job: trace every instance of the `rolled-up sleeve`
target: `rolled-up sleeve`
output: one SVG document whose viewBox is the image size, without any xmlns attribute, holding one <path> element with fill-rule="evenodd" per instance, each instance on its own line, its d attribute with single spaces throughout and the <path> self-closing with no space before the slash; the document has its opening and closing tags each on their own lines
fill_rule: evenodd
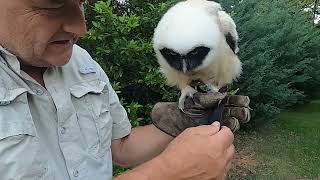
<svg viewBox="0 0 320 180">
<path fill-rule="evenodd" d="M 113 123 L 112 132 L 112 140 L 122 138 L 130 134 L 132 126 L 131 126 L 127 113 L 125 109 L 121 104 L 118 96 L 112 87 L 110 82 L 109 79 L 106 74 L 103 70 L 97 62 L 98 71 L 100 71 L 100 75 L 101 79 L 107 83 L 109 91 L 109 96 L 110 112 Z"/>
<path fill-rule="evenodd" d="M 131 131 L 131 125 L 127 115 L 127 113 L 123 106 L 121 104 L 117 95 L 114 90 L 111 86 L 109 82 L 108 84 L 109 88 L 109 89 L 110 111 L 113 122 L 112 133 L 112 139 L 119 139 L 128 135 Z"/>
</svg>

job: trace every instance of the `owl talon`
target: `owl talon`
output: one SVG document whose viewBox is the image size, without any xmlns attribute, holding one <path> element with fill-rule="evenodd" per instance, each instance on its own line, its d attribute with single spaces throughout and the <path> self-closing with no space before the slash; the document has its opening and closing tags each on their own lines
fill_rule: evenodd
<svg viewBox="0 0 320 180">
<path fill-rule="evenodd" d="M 185 96 L 184 99 L 183 97 L 180 101 L 179 99 L 179 104 L 178 105 L 179 109 L 183 111 L 184 110 L 184 106 L 186 98 Z"/>
<path fill-rule="evenodd" d="M 193 88 L 189 86 L 185 87 L 187 88 L 182 89 L 180 99 L 179 97 L 179 102 L 178 106 L 180 110 L 181 109 L 183 112 L 185 103 L 187 97 L 191 97 L 192 98 L 193 96 L 197 91 Z"/>
</svg>

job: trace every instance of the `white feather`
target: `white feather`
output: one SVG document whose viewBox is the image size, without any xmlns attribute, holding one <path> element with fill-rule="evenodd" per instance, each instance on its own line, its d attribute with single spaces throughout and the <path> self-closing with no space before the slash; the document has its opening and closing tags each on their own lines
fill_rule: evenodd
<svg viewBox="0 0 320 180">
<path fill-rule="evenodd" d="M 219 88 L 230 83 L 238 77 L 241 73 L 241 62 L 228 45 L 225 38 L 226 34 L 230 33 L 234 40 L 238 41 L 238 36 L 235 23 L 229 15 L 222 10 L 220 4 L 211 1 L 203 0 L 189 0 L 180 2 L 168 10 L 161 19 L 155 30 L 153 40 L 155 53 L 162 72 L 167 78 L 169 85 L 176 86 L 181 90 L 191 88 L 187 87 L 192 80 L 201 80 L 206 83 L 211 84 Z M 181 54 L 185 54 L 194 48 L 199 46 L 205 46 L 210 48 L 210 51 L 200 66 L 195 69 L 191 72 L 186 72 L 185 67 L 183 71 L 179 71 L 170 66 L 159 51 L 163 48 L 171 49 Z M 237 46 L 235 51 L 238 51 Z M 185 91 L 183 94 L 187 94 Z"/>
<path fill-rule="evenodd" d="M 237 32 L 236 29 L 236 25 L 231 16 L 224 11 L 219 11 L 218 13 L 220 21 L 220 25 L 221 29 L 222 30 L 224 34 L 226 34 L 230 33 L 231 35 L 236 41 L 237 42 L 239 41 L 239 37 Z M 235 52 L 237 53 L 239 50 L 238 46 L 236 46 L 236 48 Z"/>
</svg>

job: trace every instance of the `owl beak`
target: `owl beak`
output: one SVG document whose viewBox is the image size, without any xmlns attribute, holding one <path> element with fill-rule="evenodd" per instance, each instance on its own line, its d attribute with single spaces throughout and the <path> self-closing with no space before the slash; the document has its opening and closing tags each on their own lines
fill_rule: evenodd
<svg viewBox="0 0 320 180">
<path fill-rule="evenodd" d="M 183 71 L 185 74 L 188 70 L 187 71 L 187 66 L 186 59 L 184 58 L 182 59 L 183 67 Z"/>
</svg>

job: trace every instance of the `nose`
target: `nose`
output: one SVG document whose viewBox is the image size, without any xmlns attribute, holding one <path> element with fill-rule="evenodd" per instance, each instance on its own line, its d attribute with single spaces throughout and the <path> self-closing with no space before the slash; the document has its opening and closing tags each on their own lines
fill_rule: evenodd
<svg viewBox="0 0 320 180">
<path fill-rule="evenodd" d="M 65 13 L 64 19 L 63 30 L 66 32 L 72 33 L 80 37 L 85 35 L 87 33 L 87 29 L 86 24 L 84 13 L 83 3 L 82 3 L 77 0 L 75 1 L 69 1 L 70 3 L 68 7 L 64 13 Z"/>
</svg>

